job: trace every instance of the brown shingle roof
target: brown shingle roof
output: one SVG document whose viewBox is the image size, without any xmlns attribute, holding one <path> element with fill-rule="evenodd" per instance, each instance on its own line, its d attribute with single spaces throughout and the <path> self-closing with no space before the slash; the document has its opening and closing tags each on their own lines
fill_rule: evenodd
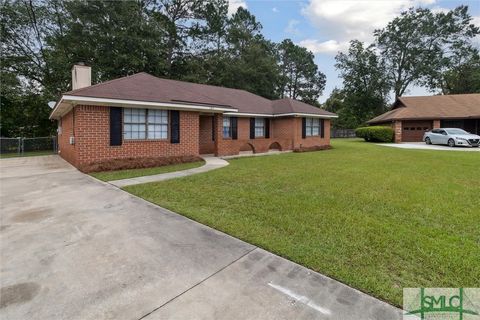
<svg viewBox="0 0 480 320">
<path fill-rule="evenodd" d="M 281 114 L 298 113 L 302 113 L 322 115 L 331 116 L 335 116 L 335 114 L 319 108 L 310 105 L 297 100 L 292 99 L 288 98 L 281 99 L 272 101 L 273 114 Z"/>
<path fill-rule="evenodd" d="M 418 120 L 441 119 L 480 118 L 480 94 L 460 94 L 456 95 L 444 95 L 430 96 L 408 97 L 402 97 L 398 98 L 393 107 L 393 109 L 368 121 L 370 124 L 394 121 L 395 120 Z"/>
<path fill-rule="evenodd" d="M 262 97 L 243 90 L 200 84 L 167 79 L 159 78 L 143 72 L 137 74 L 105 82 L 80 89 L 64 93 L 64 95 L 73 96 L 129 100 L 166 103 L 184 103 L 214 106 L 220 106 L 228 108 L 237 109 L 239 113 L 246 113 L 272 115 L 279 113 L 306 113 L 314 115 L 322 115 L 335 116 L 334 114 L 304 103 L 290 99 L 284 99 L 272 101 Z"/>
</svg>

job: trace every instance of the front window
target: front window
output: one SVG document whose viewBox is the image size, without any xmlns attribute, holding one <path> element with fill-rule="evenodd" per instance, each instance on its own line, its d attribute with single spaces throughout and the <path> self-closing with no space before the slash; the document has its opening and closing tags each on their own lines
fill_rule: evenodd
<svg viewBox="0 0 480 320">
<path fill-rule="evenodd" d="M 124 108 L 124 138 L 129 140 L 152 139 L 167 139 L 168 131 L 168 111 L 164 110 L 143 109 Z"/>
<path fill-rule="evenodd" d="M 320 134 L 320 119 L 316 118 L 306 118 L 306 136 L 319 136 Z"/>
<path fill-rule="evenodd" d="M 167 139 L 168 131 L 168 111 L 164 110 L 154 110 L 151 109 L 147 110 L 148 114 L 148 139 Z"/>
<path fill-rule="evenodd" d="M 231 122 L 231 118 L 229 117 L 224 117 L 223 120 L 223 137 L 226 138 L 230 138 L 232 137 Z"/>
<path fill-rule="evenodd" d="M 125 139 L 146 139 L 146 109 L 124 109 L 124 135 Z"/>
<path fill-rule="evenodd" d="M 263 118 L 255 118 L 255 137 L 264 137 L 265 135 L 265 119 Z"/>
</svg>

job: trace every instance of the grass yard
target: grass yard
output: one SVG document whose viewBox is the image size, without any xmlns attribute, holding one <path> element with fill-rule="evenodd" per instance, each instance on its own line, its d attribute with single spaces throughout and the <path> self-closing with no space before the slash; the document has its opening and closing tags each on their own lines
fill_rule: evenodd
<svg viewBox="0 0 480 320">
<path fill-rule="evenodd" d="M 145 176 L 158 174 L 172 172 L 176 171 L 185 170 L 198 167 L 204 165 L 204 161 L 196 161 L 198 162 L 184 163 L 157 167 L 147 168 L 131 169 L 112 171 L 107 171 L 90 173 L 90 175 L 100 180 L 105 181 L 109 181 Z"/>
<path fill-rule="evenodd" d="M 126 187 L 127 191 L 217 229 L 294 261 L 398 306 L 402 305 L 402 287 L 480 287 L 480 154 L 473 152 L 411 150 L 383 147 L 357 140 L 332 140 L 333 150 L 307 153 L 291 153 L 272 156 L 235 159 L 227 167 L 207 173 L 169 181 Z"/>
<path fill-rule="evenodd" d="M 57 154 L 52 151 L 52 150 L 46 151 L 37 151 L 25 152 L 21 154 L 16 153 L 12 153 L 0 154 L 0 158 L 5 158 L 24 157 L 37 156 L 50 155 Z"/>
</svg>

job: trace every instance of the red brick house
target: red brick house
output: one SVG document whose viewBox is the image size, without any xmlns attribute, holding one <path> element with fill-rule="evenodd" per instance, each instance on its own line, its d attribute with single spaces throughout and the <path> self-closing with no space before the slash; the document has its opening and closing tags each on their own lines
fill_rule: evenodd
<svg viewBox="0 0 480 320">
<path fill-rule="evenodd" d="M 213 154 L 217 156 L 236 155 L 242 152 L 262 153 L 271 150 L 311 150 L 328 148 L 330 141 L 330 120 L 337 115 L 293 99 L 269 100 L 246 91 L 158 78 L 146 73 L 140 73 L 91 86 L 91 68 L 83 65 L 75 65 L 72 70 L 72 91 L 64 93 L 52 111 L 50 118 L 58 120 L 58 130 L 59 152 L 62 157 L 83 171 L 91 171 L 95 164 L 120 160 L 136 162 L 149 158 L 169 158 L 194 157 L 203 154 Z"/>
<path fill-rule="evenodd" d="M 433 96 L 401 97 L 396 100 L 391 110 L 366 122 L 371 125 L 380 125 L 391 126 L 395 132 L 395 142 L 421 142 L 425 132 L 435 128 L 460 128 L 472 133 L 480 134 L 480 94 L 458 94 L 454 95 L 439 95 Z"/>
</svg>

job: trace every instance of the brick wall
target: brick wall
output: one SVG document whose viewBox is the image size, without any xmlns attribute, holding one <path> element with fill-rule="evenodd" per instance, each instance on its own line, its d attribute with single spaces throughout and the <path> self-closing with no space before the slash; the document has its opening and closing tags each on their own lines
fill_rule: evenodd
<svg viewBox="0 0 480 320">
<path fill-rule="evenodd" d="M 281 150 L 288 150 L 322 146 L 328 146 L 330 142 L 330 121 L 325 119 L 325 137 L 308 137 L 302 140 L 302 118 L 270 118 L 270 139 L 262 138 L 250 139 L 250 118 L 238 118 L 238 140 L 224 139 L 222 131 L 223 123 L 223 116 L 219 114 L 213 116 L 216 125 L 215 132 L 215 141 L 211 143 L 212 127 L 212 116 L 200 117 L 199 112 L 180 112 L 180 143 L 172 144 L 169 139 L 165 140 L 123 140 L 122 146 L 110 146 L 110 138 L 109 107 L 80 105 L 61 119 L 62 125 L 62 132 L 59 136 L 59 147 L 61 156 L 74 165 L 82 169 L 92 164 L 105 161 L 122 159 L 164 157 L 198 156 L 202 145 L 202 153 L 215 153 L 220 156 L 238 154 L 242 151 L 250 150 L 256 153 L 262 153 L 274 148 L 272 144 L 279 145 Z M 75 136 L 75 144 L 70 146 L 69 141 L 70 136 Z M 202 130 L 199 129 L 202 120 Z"/>
<path fill-rule="evenodd" d="M 401 143 L 402 141 L 402 121 L 395 121 L 394 123 L 393 130 L 394 128 L 394 133 L 395 139 L 394 137 L 395 143 Z"/>
<path fill-rule="evenodd" d="M 223 138 L 222 127 L 222 115 L 215 115 L 216 128 L 215 132 L 216 134 L 215 144 L 218 156 L 233 155 L 239 154 L 242 151 L 253 150 L 254 153 L 259 153 L 268 152 L 272 144 L 277 143 L 283 151 L 288 150 L 292 150 L 296 148 L 305 148 L 319 146 L 328 146 L 330 143 L 330 120 L 324 120 L 325 130 L 325 138 L 315 137 L 308 137 L 302 140 L 302 118 L 270 118 L 270 139 L 260 138 L 250 139 L 250 118 L 238 118 L 238 140 L 226 139 Z"/>
<path fill-rule="evenodd" d="M 302 139 L 302 118 L 294 118 L 295 125 L 294 128 L 294 149 L 309 148 L 319 146 L 326 146 L 330 145 L 330 120 L 324 119 L 324 138 L 318 137 L 320 136 L 308 137 Z"/>
<path fill-rule="evenodd" d="M 165 140 L 126 140 L 124 139 L 121 146 L 110 146 L 110 138 L 109 107 L 99 106 L 83 106 L 75 106 L 75 141 L 76 161 L 71 161 L 69 156 L 64 156 L 63 151 L 61 154 L 65 159 L 80 168 L 99 161 L 118 159 L 135 158 L 162 157 L 198 156 L 199 152 L 199 114 L 196 112 L 180 112 L 180 143 L 176 144 L 172 144 L 169 139 Z M 60 143 L 60 149 L 65 148 L 64 143 Z"/>
<path fill-rule="evenodd" d="M 73 165 L 77 167 L 78 155 L 76 145 L 71 145 L 69 140 L 71 136 L 74 136 L 74 123 L 75 113 L 74 115 L 75 110 L 73 109 L 63 117 L 59 122 L 61 128 L 61 132 L 59 132 L 58 137 L 58 142 L 59 154 L 66 160 Z"/>
</svg>

